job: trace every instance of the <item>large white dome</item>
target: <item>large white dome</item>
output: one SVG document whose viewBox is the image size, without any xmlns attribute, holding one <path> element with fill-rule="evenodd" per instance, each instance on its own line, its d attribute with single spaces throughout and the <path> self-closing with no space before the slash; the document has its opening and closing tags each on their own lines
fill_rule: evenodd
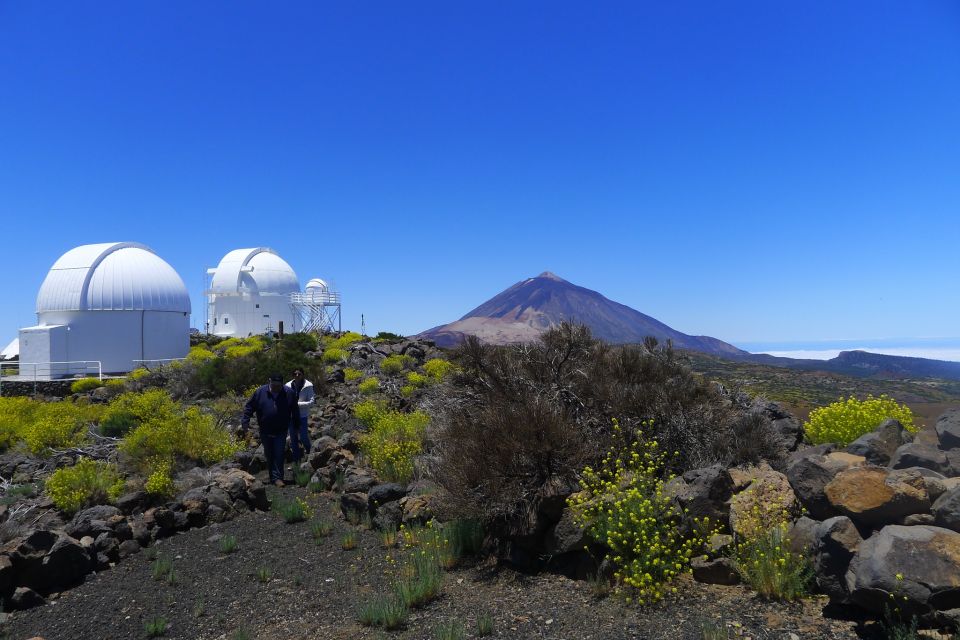
<svg viewBox="0 0 960 640">
<path fill-rule="evenodd" d="M 271 249 L 262 247 L 234 250 L 226 254 L 215 269 L 211 283 L 211 292 L 215 294 L 235 294 L 241 292 L 247 292 L 262 295 L 286 295 L 299 292 L 299 281 L 293 268 Z"/>
<path fill-rule="evenodd" d="M 189 294 L 182 280 L 175 270 L 148 247 L 137 243 L 103 243 L 78 246 L 63 254 L 52 266 L 40 288 L 37 299 L 37 313 L 56 311 L 123 310 L 168 311 L 189 313 L 191 309 Z"/>
</svg>

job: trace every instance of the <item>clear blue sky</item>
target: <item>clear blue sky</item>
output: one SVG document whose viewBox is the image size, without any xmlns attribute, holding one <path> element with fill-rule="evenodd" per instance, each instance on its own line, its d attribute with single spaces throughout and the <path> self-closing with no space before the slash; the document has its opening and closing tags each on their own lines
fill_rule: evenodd
<svg viewBox="0 0 960 640">
<path fill-rule="evenodd" d="M 960 2 L 944 0 L 563 3 L 559 2 L 33 2 L 0 0 L 0 217 L 2 224 L 0 343 L 34 321 L 35 293 L 54 259 L 76 244 L 130 239 L 148 244 L 177 269 L 192 291 L 195 325 L 202 323 L 202 272 L 233 247 L 273 246 L 305 280 L 317 276 L 333 280 L 343 292 L 345 326 L 357 329 L 363 312 L 369 329 L 412 333 L 450 321 L 518 280 L 549 270 L 690 333 L 740 342 L 960 334 Z"/>
</svg>

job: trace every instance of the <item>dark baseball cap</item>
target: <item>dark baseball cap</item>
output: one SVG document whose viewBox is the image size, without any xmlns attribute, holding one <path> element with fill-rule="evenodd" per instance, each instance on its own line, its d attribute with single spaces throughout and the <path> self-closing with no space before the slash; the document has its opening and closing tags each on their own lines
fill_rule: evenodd
<svg viewBox="0 0 960 640">
<path fill-rule="evenodd" d="M 269 381 L 272 382 L 283 382 L 283 378 L 281 374 L 276 373 L 269 375 Z"/>
</svg>

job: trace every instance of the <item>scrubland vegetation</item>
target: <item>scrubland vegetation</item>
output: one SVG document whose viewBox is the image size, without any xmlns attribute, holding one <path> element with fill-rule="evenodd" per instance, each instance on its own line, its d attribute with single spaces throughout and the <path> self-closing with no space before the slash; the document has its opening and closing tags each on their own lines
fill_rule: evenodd
<svg viewBox="0 0 960 640">
<path fill-rule="evenodd" d="M 590 580 L 595 595 L 614 594 L 630 607 L 653 607 L 682 597 L 681 586 L 698 561 L 725 561 L 748 588 L 767 601 L 797 601 L 816 589 L 809 550 L 796 550 L 792 525 L 802 513 L 799 502 L 788 500 L 762 475 L 741 480 L 722 517 L 706 516 L 677 498 L 692 473 L 714 468 L 719 477 L 735 467 L 744 477 L 759 470 L 781 478 L 789 452 L 765 402 L 692 372 L 682 355 L 650 338 L 640 345 L 611 346 L 593 338 L 586 327 L 563 324 L 529 346 L 491 347 L 471 338 L 444 358 L 386 348 L 398 337 L 384 334 L 372 341 L 354 333 L 319 338 L 296 334 L 277 340 L 258 338 L 198 341 L 185 361 L 134 373 L 122 381 L 77 380 L 72 386 L 73 397 L 56 402 L 0 397 L 0 448 L 55 458 L 61 466 L 47 477 L 43 490 L 67 517 L 94 504 L 109 504 L 126 492 L 143 490 L 155 506 L 174 499 L 189 487 L 182 480 L 187 469 L 240 460 L 247 466 L 256 454 L 232 433 L 244 400 L 272 372 L 304 368 L 319 396 L 310 424 L 324 436 L 322 460 L 293 470 L 294 495 L 273 494 L 271 508 L 292 530 L 302 527 L 310 544 L 338 548 L 337 553 L 371 553 L 365 532 L 376 528 L 376 547 L 388 564 L 385 581 L 351 613 L 357 623 L 389 632 L 412 624 L 411 610 L 430 607 L 447 588 L 445 573 L 483 557 L 531 571 L 556 570 Z M 844 398 L 810 413 L 802 428 L 806 443 L 847 445 L 888 418 L 896 418 L 908 432 L 916 430 L 909 408 L 887 397 Z M 557 549 L 556 532 L 566 519 L 586 536 L 574 546 Z M 434 637 L 464 637 L 468 629 L 459 622 L 432 625 Z M 244 540 L 224 536 L 216 546 L 224 556 L 244 551 Z M 495 633 L 491 615 L 478 611 L 473 636 Z M 250 575 L 265 585 L 281 579 L 271 566 L 260 566 Z M 393 493 L 389 510 L 374 502 L 374 487 Z M 324 499 L 340 510 L 332 522 L 321 510 Z M 145 629 L 148 635 L 164 634 L 165 620 Z M 105 445 L 108 453 L 98 460 L 83 454 Z M 158 580 L 176 581 L 172 567 L 165 565 Z M 732 501 L 738 510 L 736 530 L 729 516 Z M 408 504 L 425 506 L 408 520 Z"/>
</svg>

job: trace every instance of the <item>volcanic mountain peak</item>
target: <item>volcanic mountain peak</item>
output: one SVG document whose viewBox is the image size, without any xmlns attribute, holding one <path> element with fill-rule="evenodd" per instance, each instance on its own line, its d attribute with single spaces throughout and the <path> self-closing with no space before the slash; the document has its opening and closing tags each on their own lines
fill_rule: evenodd
<svg viewBox="0 0 960 640">
<path fill-rule="evenodd" d="M 717 355 L 737 355 L 746 353 L 715 338 L 689 336 L 633 309 L 610 300 L 597 292 L 571 283 L 546 270 L 536 277 L 519 282 L 472 310 L 455 322 L 428 330 L 420 336 L 434 340 L 441 346 L 453 346 L 469 335 L 475 335 L 485 342 L 499 344 L 534 341 L 546 330 L 565 321 L 581 323 L 590 327 L 595 336 L 611 343 L 640 343 L 648 335 L 663 341 L 670 340 L 678 348 L 691 349 Z"/>
</svg>

